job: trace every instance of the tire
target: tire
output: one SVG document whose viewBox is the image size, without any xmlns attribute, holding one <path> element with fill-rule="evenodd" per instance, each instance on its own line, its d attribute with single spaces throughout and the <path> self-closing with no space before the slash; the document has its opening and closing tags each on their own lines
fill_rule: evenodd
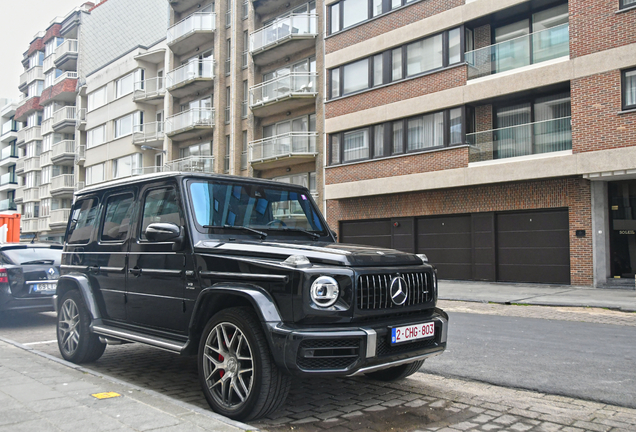
<svg viewBox="0 0 636 432">
<path fill-rule="evenodd" d="M 382 381 L 394 381 L 403 379 L 417 372 L 421 368 L 425 360 L 415 361 L 415 362 L 393 367 L 375 372 L 367 373 L 366 376 L 372 379 Z"/>
<path fill-rule="evenodd" d="M 279 408 L 285 402 L 291 383 L 291 377 L 282 373 L 275 365 L 259 320 L 250 308 L 237 307 L 222 311 L 213 316 L 205 327 L 199 345 L 198 357 L 199 379 L 207 401 L 215 412 L 235 420 L 246 421 L 262 417 Z"/>
<path fill-rule="evenodd" d="M 65 360 L 78 364 L 92 362 L 100 358 L 104 352 L 106 344 L 100 342 L 99 337 L 91 332 L 89 327 L 91 320 L 90 314 L 80 293 L 76 290 L 71 290 L 64 295 L 60 303 L 57 321 L 57 337 L 59 350 Z"/>
</svg>

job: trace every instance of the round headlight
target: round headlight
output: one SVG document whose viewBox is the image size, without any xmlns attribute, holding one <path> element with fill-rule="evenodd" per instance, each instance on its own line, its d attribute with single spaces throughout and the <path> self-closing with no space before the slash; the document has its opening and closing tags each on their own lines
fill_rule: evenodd
<svg viewBox="0 0 636 432">
<path fill-rule="evenodd" d="M 320 307 L 328 307 L 333 305 L 337 301 L 339 294 L 339 287 L 337 282 L 334 278 L 327 276 L 319 276 L 313 283 L 310 290 L 312 300 Z"/>
</svg>

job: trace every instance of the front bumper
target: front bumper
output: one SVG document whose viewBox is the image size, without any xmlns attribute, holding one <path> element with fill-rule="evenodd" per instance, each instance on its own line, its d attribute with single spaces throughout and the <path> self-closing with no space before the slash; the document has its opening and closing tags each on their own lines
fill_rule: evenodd
<svg viewBox="0 0 636 432">
<path fill-rule="evenodd" d="M 441 354 L 446 349 L 448 329 L 448 316 L 437 308 L 434 314 L 428 314 L 424 319 L 413 316 L 391 325 L 407 325 L 434 322 L 435 328 L 435 337 L 427 339 L 421 339 L 397 345 L 390 345 L 389 327 L 386 323 L 334 329 L 327 328 L 309 329 L 288 328 L 283 325 L 271 325 L 269 329 L 273 345 L 273 355 L 278 366 L 295 375 L 314 375 L 353 376 L 367 373 L 421 360 Z"/>
</svg>

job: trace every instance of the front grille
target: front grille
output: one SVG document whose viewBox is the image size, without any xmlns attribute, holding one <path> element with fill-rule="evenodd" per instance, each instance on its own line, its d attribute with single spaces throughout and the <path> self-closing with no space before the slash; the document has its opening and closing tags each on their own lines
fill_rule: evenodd
<svg viewBox="0 0 636 432">
<path fill-rule="evenodd" d="M 420 350 L 435 344 L 437 338 L 433 338 L 392 346 L 386 338 L 378 338 L 376 353 L 378 357 L 398 354 L 416 351 Z"/>
<path fill-rule="evenodd" d="M 313 339 L 302 341 L 299 347 L 297 358 L 297 363 L 300 368 L 306 370 L 330 370 L 345 369 L 351 366 L 359 358 L 360 346 L 360 339 Z"/>
<path fill-rule="evenodd" d="M 406 282 L 406 286 L 407 298 L 404 304 L 399 306 L 393 303 L 390 292 L 391 280 L 399 273 L 387 274 L 376 274 L 362 275 L 358 277 L 356 290 L 357 298 L 357 305 L 360 310 L 377 310 L 395 308 L 402 308 L 414 305 L 422 304 L 432 300 L 432 278 L 430 273 L 420 272 L 416 273 L 401 273 L 399 274 Z"/>
</svg>

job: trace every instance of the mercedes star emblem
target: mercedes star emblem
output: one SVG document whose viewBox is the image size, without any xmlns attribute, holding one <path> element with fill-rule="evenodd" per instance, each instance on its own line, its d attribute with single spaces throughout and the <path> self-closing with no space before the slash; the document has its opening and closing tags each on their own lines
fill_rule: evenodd
<svg viewBox="0 0 636 432">
<path fill-rule="evenodd" d="M 408 295 L 408 291 L 405 290 L 407 285 L 405 279 L 400 276 L 395 276 L 391 281 L 390 287 L 390 291 L 391 299 L 394 304 L 398 306 L 404 305 L 407 299 Z"/>
</svg>

